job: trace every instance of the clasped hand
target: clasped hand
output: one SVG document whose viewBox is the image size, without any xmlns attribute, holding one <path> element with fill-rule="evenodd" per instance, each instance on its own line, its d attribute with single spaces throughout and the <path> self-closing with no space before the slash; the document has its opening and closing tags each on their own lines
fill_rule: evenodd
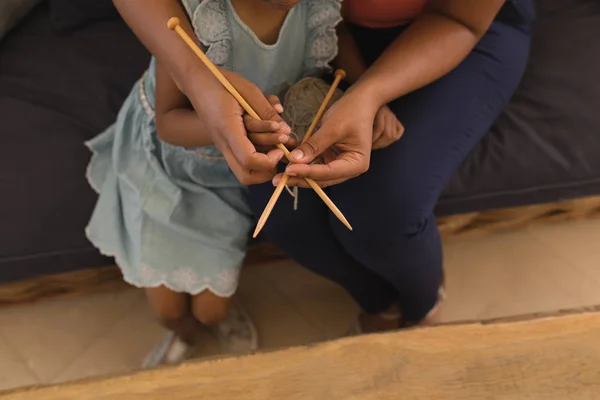
<svg viewBox="0 0 600 400">
<path fill-rule="evenodd" d="M 215 145 L 223 154 L 232 171 L 244 186 L 272 181 L 277 185 L 283 174 L 276 174 L 276 167 L 283 157 L 283 152 L 275 147 L 280 142 L 290 149 L 297 145 L 291 133 L 291 129 L 279 115 L 284 111 L 277 96 L 265 96 L 257 86 L 234 73 L 222 70 L 226 77 L 263 120 L 256 120 L 246 115 L 243 109 L 229 93 L 217 86 L 208 87 L 204 85 L 187 91 L 187 95 L 199 116 L 204 121 Z M 372 150 L 386 147 L 400 138 L 404 129 L 388 106 L 380 107 L 367 101 L 357 92 L 349 91 L 325 113 L 318 131 L 303 144 L 292 151 L 293 163 L 287 166 L 286 171 L 291 177 L 289 182 L 291 186 L 308 187 L 304 177 L 310 177 L 323 187 L 337 184 L 362 174 L 368 170 Z M 311 163 L 320 156 L 321 163 Z"/>
</svg>

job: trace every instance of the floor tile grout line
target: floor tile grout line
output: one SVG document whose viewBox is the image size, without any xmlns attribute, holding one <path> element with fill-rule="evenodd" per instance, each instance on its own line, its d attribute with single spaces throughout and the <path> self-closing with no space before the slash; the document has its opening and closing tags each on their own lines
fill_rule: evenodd
<svg viewBox="0 0 600 400">
<path fill-rule="evenodd" d="M 95 344 L 103 337 L 107 335 L 115 329 L 117 325 L 127 318 L 133 310 L 130 310 L 120 317 L 115 320 L 113 324 L 99 334 L 94 336 L 81 352 L 76 356 L 67 364 L 63 370 L 56 374 L 47 382 L 41 382 L 44 384 L 50 384 L 54 383 L 61 374 L 66 371 L 84 354 Z M 132 287 L 132 290 L 138 289 Z M 133 305 L 131 308 L 133 309 Z"/>
<path fill-rule="evenodd" d="M 13 354 L 30 375 L 34 378 L 37 384 L 43 383 L 42 380 L 34 370 L 28 365 L 27 361 L 19 351 L 18 352 L 14 345 L 7 340 L 5 333 L 0 330 L 0 341 L 2 341 Z"/>
<path fill-rule="evenodd" d="M 105 329 L 99 329 L 96 334 L 91 337 L 89 341 L 83 347 L 82 351 L 76 355 L 70 360 L 66 364 L 64 368 L 60 371 L 55 373 L 47 380 L 39 379 L 40 384 L 52 384 L 58 377 L 62 373 L 72 366 L 79 358 L 83 354 L 94 344 L 103 336 L 104 336 L 112 330 L 116 324 L 122 320 L 129 313 L 127 312 L 122 316 L 113 321 L 114 323 Z M 114 293 L 108 293 L 108 295 L 112 295 Z"/>
</svg>

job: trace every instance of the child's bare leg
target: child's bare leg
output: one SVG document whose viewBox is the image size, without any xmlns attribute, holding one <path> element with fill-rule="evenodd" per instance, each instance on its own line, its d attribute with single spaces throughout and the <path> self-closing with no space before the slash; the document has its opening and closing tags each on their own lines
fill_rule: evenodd
<svg viewBox="0 0 600 400">
<path fill-rule="evenodd" d="M 229 310 L 230 298 L 220 297 L 207 290 L 199 294 L 192 297 L 192 313 L 196 320 L 207 326 L 214 326 L 225 319 Z"/>
<path fill-rule="evenodd" d="M 146 294 L 149 302 L 159 322 L 166 328 L 172 331 L 185 343 L 191 346 L 195 344 L 199 327 L 198 323 L 192 314 L 191 305 L 191 299 L 188 294 L 175 292 L 163 286 L 153 288 L 146 288 Z"/>
<path fill-rule="evenodd" d="M 197 320 L 206 325 L 212 327 L 224 351 L 231 353 L 246 353 L 254 351 L 258 348 L 258 339 L 256 330 L 250 316 L 237 301 L 233 302 L 229 298 L 219 297 L 208 290 L 197 295 L 192 298 L 192 311 Z"/>
</svg>

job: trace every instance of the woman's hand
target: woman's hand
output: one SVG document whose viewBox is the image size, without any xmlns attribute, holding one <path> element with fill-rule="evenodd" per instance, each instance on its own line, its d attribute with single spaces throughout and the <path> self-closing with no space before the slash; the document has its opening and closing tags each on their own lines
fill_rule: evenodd
<svg viewBox="0 0 600 400">
<path fill-rule="evenodd" d="M 282 150 L 274 149 L 265 154 L 258 151 L 249 138 L 244 123 L 244 116 L 245 112 L 232 95 L 226 91 L 214 77 L 204 77 L 198 80 L 194 79 L 195 74 L 189 74 L 181 85 L 184 92 L 192 104 L 199 117 L 204 123 L 214 144 L 223 154 L 229 166 L 242 185 L 249 185 L 263 183 L 272 179 L 275 174 L 277 164 L 283 156 Z M 236 74 L 225 70 L 220 70 L 224 75 L 263 120 L 271 120 L 278 124 L 276 134 L 281 135 L 289 135 L 290 129 L 270 102 L 255 85 Z"/>
<path fill-rule="evenodd" d="M 179 17 L 183 29 L 193 38 L 195 33 L 179 0 L 153 0 L 152 7 L 148 9 L 146 0 L 113 0 L 122 17 L 145 46 L 164 66 L 171 76 L 176 85 L 186 96 L 193 106 L 203 127 L 207 130 L 211 140 L 221 151 L 230 167 L 240 182 L 247 185 L 269 181 L 273 177 L 277 163 L 282 156 L 281 151 L 277 149 L 265 154 L 258 152 L 248 138 L 243 122 L 244 112 L 241 107 L 183 41 L 165 26 L 170 17 Z M 282 122 L 280 117 L 257 87 L 237 75 L 221 70 L 225 75 L 259 115 L 262 119 L 271 119 Z M 285 132 L 290 130 L 282 124 L 280 131 Z"/>
<path fill-rule="evenodd" d="M 385 105 L 379 109 L 376 115 L 373 130 L 373 141 L 372 148 L 373 150 L 385 148 L 401 138 L 404 132 L 404 128 L 403 126 L 396 116 L 387 105 Z"/>
<path fill-rule="evenodd" d="M 303 144 L 292 152 L 295 163 L 287 166 L 286 172 L 292 177 L 288 184 L 292 186 L 308 187 L 307 183 L 301 178 L 308 177 L 314 179 L 320 186 L 324 187 L 340 183 L 368 171 L 372 146 L 373 127 L 376 114 L 379 108 L 376 103 L 359 91 L 350 89 L 346 94 L 327 111 L 322 120 L 320 129 Z M 308 164 L 320 156 L 324 164 Z M 277 184 L 281 178 L 281 173 L 274 178 L 273 183 Z"/>
</svg>

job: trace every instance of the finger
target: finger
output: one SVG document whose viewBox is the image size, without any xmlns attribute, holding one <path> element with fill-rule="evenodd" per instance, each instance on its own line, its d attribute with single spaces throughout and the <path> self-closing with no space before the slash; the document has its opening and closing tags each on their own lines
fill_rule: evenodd
<svg viewBox="0 0 600 400">
<path fill-rule="evenodd" d="M 275 132 L 280 129 L 280 123 L 274 121 L 264 120 L 265 121 L 255 119 L 248 115 L 245 115 L 243 119 L 244 119 L 244 125 L 246 129 L 249 133 L 270 133 Z"/>
<path fill-rule="evenodd" d="M 376 150 L 384 148 L 387 146 L 385 138 L 381 137 L 376 141 L 374 142 L 372 146 L 372 150 Z"/>
<path fill-rule="evenodd" d="M 273 95 L 269 95 L 268 94 L 267 99 L 276 112 L 280 114 L 284 111 L 283 107 L 278 96 Z"/>
<path fill-rule="evenodd" d="M 271 147 L 281 143 L 284 144 L 291 140 L 291 137 L 288 135 L 279 134 L 275 133 L 255 133 L 253 134 L 249 134 L 249 137 L 252 143 L 257 147 L 267 147 L 265 146 Z"/>
<path fill-rule="evenodd" d="M 267 171 L 256 171 L 252 170 L 247 173 L 247 179 L 245 183 L 241 183 L 245 186 L 260 184 L 271 181 L 277 170 Z"/>
<path fill-rule="evenodd" d="M 384 131 L 385 125 L 385 117 L 381 117 L 381 113 L 377 114 L 374 124 L 373 135 L 372 143 L 376 142 L 379 138 L 380 138 Z"/>
<path fill-rule="evenodd" d="M 286 172 L 293 177 L 309 177 L 316 181 L 328 181 L 355 177 L 367 171 L 369 164 L 369 156 L 358 153 L 343 153 L 338 158 L 331 162 L 326 164 L 314 164 L 310 165 L 304 164 L 291 164 L 286 167 Z"/>
<path fill-rule="evenodd" d="M 387 147 L 399 139 L 400 137 L 398 129 L 400 124 L 394 114 L 389 114 L 386 118 L 386 128 L 381 136 L 373 144 L 373 150 L 381 149 Z"/>
<path fill-rule="evenodd" d="M 381 149 L 387 147 L 398 139 L 390 135 L 384 133 L 372 146 L 372 149 L 375 150 Z"/>
<path fill-rule="evenodd" d="M 230 148 L 226 147 L 221 151 L 228 165 L 240 183 L 245 186 L 267 182 L 273 178 L 276 173 L 276 169 L 259 171 L 253 170 L 248 170 L 240 164 Z"/>
<path fill-rule="evenodd" d="M 386 123 L 384 131 L 382 135 L 378 141 L 378 148 L 383 148 L 387 147 L 397 140 L 396 135 L 396 124 L 395 126 L 396 119 L 393 114 L 388 114 L 386 117 Z"/>
<path fill-rule="evenodd" d="M 389 138 L 395 141 L 398 137 L 398 121 L 396 117 L 392 114 L 388 119 L 387 124 L 387 132 L 389 132 Z"/>
<path fill-rule="evenodd" d="M 291 157 L 294 162 L 299 163 L 309 163 L 311 162 L 329 148 L 333 146 L 338 140 L 338 135 L 335 133 L 321 131 L 321 134 L 316 134 L 312 136 L 298 147 L 291 152 Z"/>
<path fill-rule="evenodd" d="M 225 122 L 223 126 L 219 128 L 220 136 L 224 143 L 220 143 L 218 147 L 223 153 L 223 148 L 228 148 L 242 168 L 246 170 L 267 171 L 272 170 L 277 164 L 279 160 L 272 159 L 266 154 L 258 152 L 248 137 L 241 118 L 238 120 L 232 119 Z M 231 163 L 227 163 L 231 166 Z"/>
<path fill-rule="evenodd" d="M 295 186 L 303 188 L 311 188 L 304 178 L 290 177 L 287 184 L 289 186 Z M 344 182 L 348 180 L 348 177 L 343 179 L 334 180 L 326 181 L 315 181 L 319 186 L 323 188 L 339 184 Z M 272 180 L 272 185 L 277 186 L 284 175 L 281 173 L 274 176 Z"/>
<path fill-rule="evenodd" d="M 378 125 L 374 128 L 373 132 L 373 136 L 372 141 L 374 143 L 380 139 L 383 133 L 383 129 Z"/>
<path fill-rule="evenodd" d="M 249 104 L 262 120 L 271 120 L 280 123 L 280 128 L 278 133 L 290 134 L 291 129 L 285 121 L 281 117 L 278 112 L 271 103 L 271 101 L 275 101 L 276 96 L 268 96 L 269 100 L 255 85 L 242 85 L 244 86 L 238 89 L 243 98 L 247 100 Z M 279 103 L 278 98 L 276 103 Z"/>
<path fill-rule="evenodd" d="M 403 135 L 405 131 L 405 129 L 403 125 L 400 121 L 396 121 L 396 131 L 397 139 L 400 139 Z"/>
<path fill-rule="evenodd" d="M 272 149 L 270 149 L 267 153 L 268 157 L 272 159 L 277 159 L 281 162 L 286 160 L 283 153 L 280 149 L 276 148 Z"/>
<path fill-rule="evenodd" d="M 379 140 L 374 143 L 373 142 L 372 150 L 376 150 L 388 147 L 388 146 L 397 141 L 398 140 L 394 137 L 388 136 L 384 134 L 384 135 L 381 136 Z"/>
</svg>

